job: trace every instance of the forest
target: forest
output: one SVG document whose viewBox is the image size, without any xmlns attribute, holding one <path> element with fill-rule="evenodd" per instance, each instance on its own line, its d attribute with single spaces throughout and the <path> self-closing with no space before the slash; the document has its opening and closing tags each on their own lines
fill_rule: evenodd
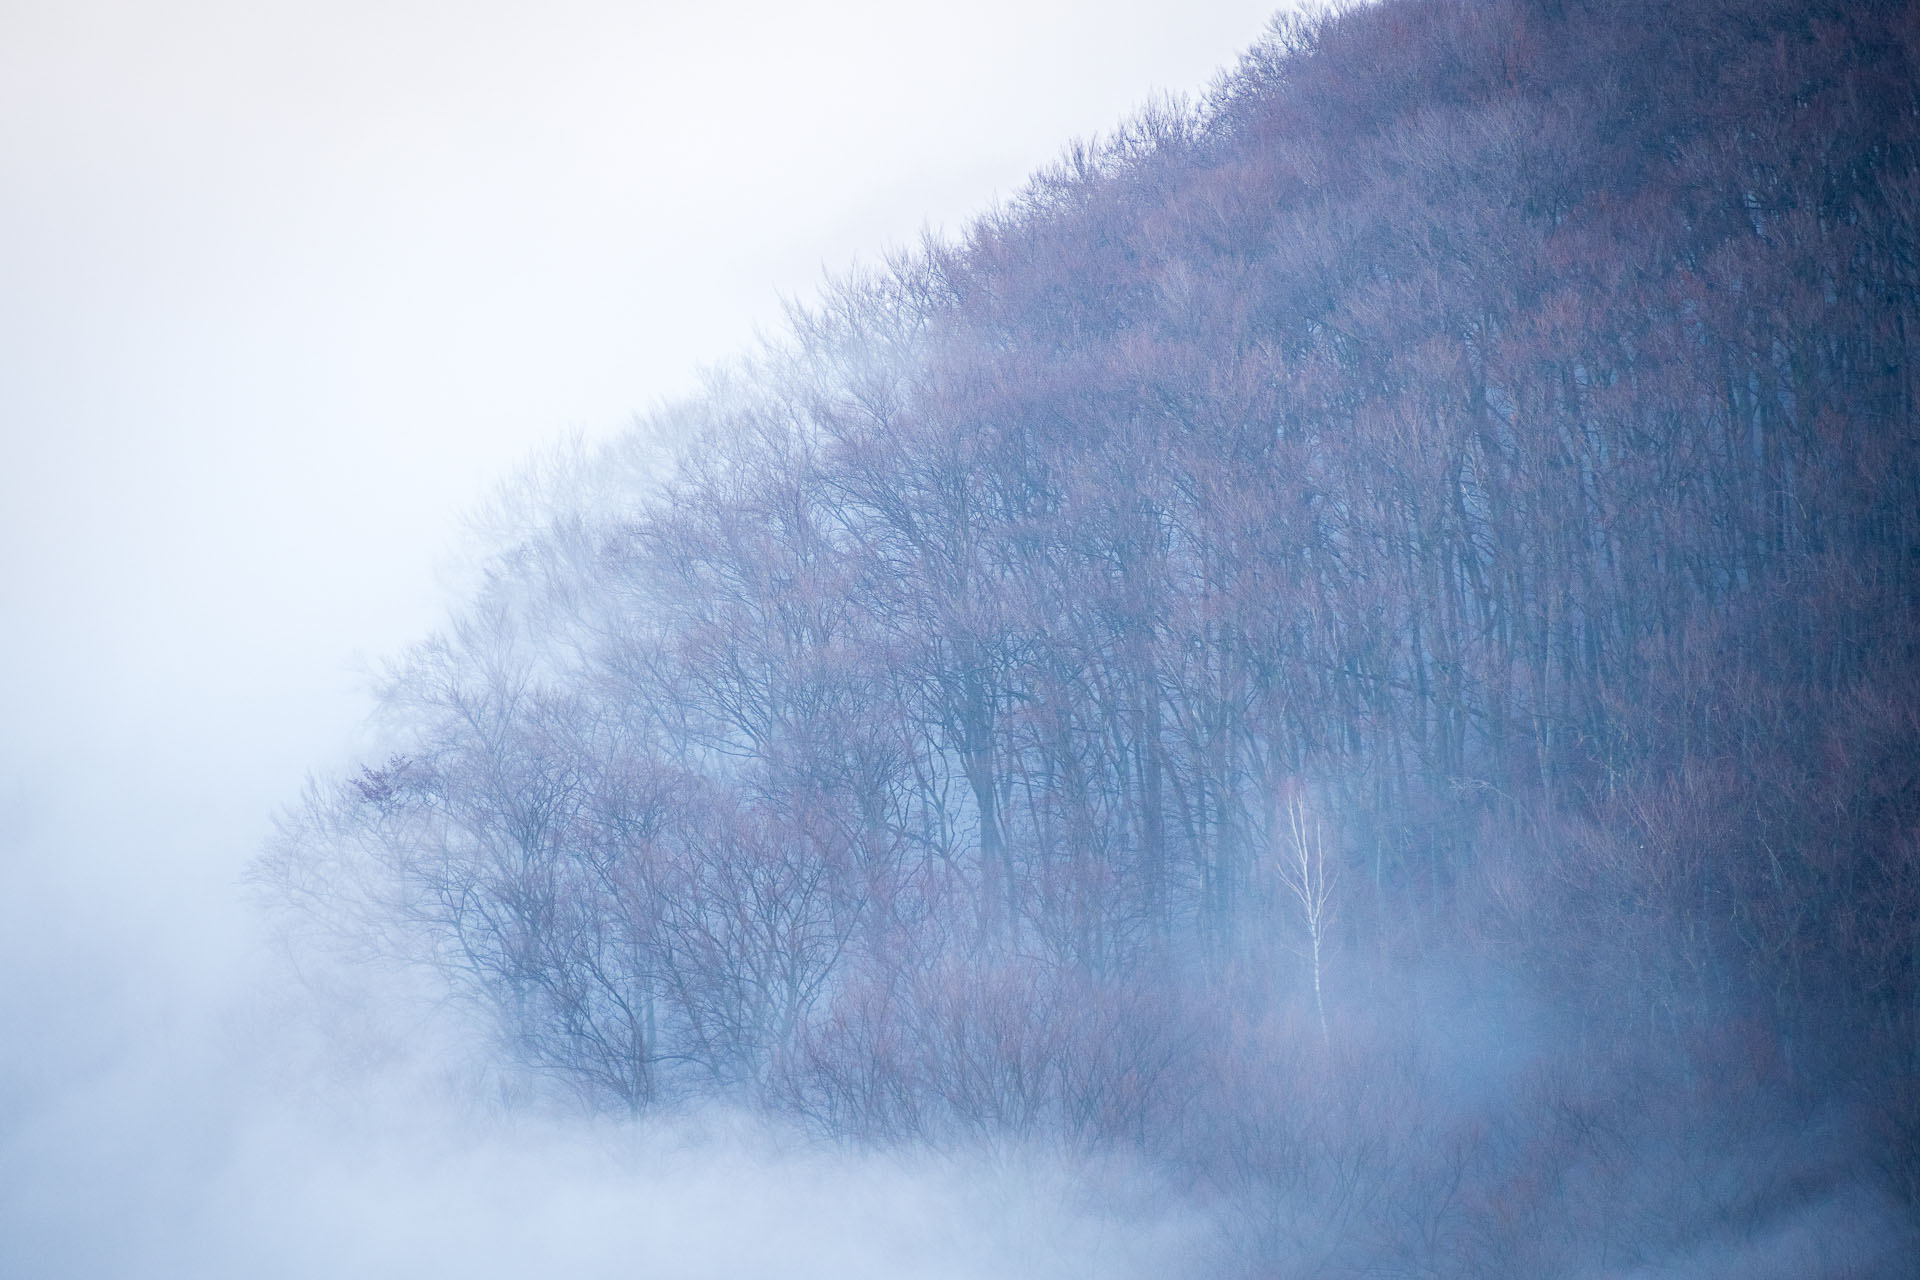
<svg viewBox="0 0 1920 1280">
<path fill-rule="evenodd" d="M 1135 1160 L 1202 1200 L 1221 1225 L 1214 1274 L 1274 1275 L 1901 1274 L 1920 1204 L 1920 4 L 1765 0 L 1389 0 L 1275 23 L 1201 101 L 1158 103 L 1061 158 L 988 215 L 839 280 L 695 398 L 528 472 L 494 515 L 464 608 L 381 678 L 381 751 L 288 809 L 253 878 L 295 945 L 412 965 L 476 1012 L 501 1052 L 577 1107 L 627 1117 L 717 1098 L 843 1144 L 1039 1143 Z"/>
</svg>

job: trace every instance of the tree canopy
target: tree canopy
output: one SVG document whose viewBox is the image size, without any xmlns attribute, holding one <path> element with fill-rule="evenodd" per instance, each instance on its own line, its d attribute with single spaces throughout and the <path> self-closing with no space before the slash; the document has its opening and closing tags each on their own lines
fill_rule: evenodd
<svg viewBox="0 0 1920 1280">
<path fill-rule="evenodd" d="M 1601 1124 L 1648 1125 L 1648 1077 L 1700 1126 L 1726 1125 L 1748 1096 L 1833 1099 L 1887 1204 L 1920 1204 L 1920 441 L 1915 415 L 1920 335 L 1920 7 L 1785 0 L 1394 0 L 1323 17 L 1282 19 L 1200 103 L 1162 103 L 1065 156 L 990 216 L 836 285 L 709 390 L 551 476 L 455 621 L 393 668 L 381 691 L 392 757 L 313 791 L 261 863 L 262 879 L 385 947 L 434 964 L 492 1012 L 513 1051 L 598 1103 L 626 1109 L 718 1092 L 868 1139 L 1013 1132 L 1132 1147 L 1226 1189 L 1319 1208 L 1344 1257 L 1452 1256 L 1471 1274 L 1549 1274 L 1633 1188 L 1595 1174 Z M 1487 1120 L 1410 1045 L 1442 1005 L 1432 973 L 1449 971 L 1487 1007 L 1552 1009 L 1560 1074 Z M 1360 1152 L 1403 1207 L 1384 1217 L 1339 1188 Z M 1304 1210 L 1261 1220 L 1296 1253 L 1312 1244 Z"/>
</svg>

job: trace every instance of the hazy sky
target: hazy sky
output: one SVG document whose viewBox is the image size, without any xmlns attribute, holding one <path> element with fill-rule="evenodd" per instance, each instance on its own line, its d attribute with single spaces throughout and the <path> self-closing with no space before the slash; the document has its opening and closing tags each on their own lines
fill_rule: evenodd
<svg viewBox="0 0 1920 1280">
<path fill-rule="evenodd" d="M 165 1141 L 168 1067 L 137 1089 L 113 1083 L 154 1053 L 176 1053 L 188 1073 L 244 958 L 252 924 L 233 881 L 307 768 L 339 765 L 366 707 L 356 654 L 375 662 L 427 631 L 446 605 L 435 571 L 457 546 L 459 517 L 528 452 L 572 430 L 603 435 L 735 353 L 823 276 L 980 211 L 1073 138 L 1106 128 L 1155 93 L 1196 91 L 1260 33 L 1270 7 L 1260 2 L 879 4 L 322 3 L 10 0 L 0 7 L 0 908 L 0 1201 L 28 1180 L 52 1202 L 130 1159 L 106 1130 Z M 99 1211 L 144 1204 L 154 1188 L 135 1177 Z"/>
<path fill-rule="evenodd" d="M 726 5 L 154 3 L 11 0 L 0 19 L 0 569 L 0 735 L 6 839 L 69 846 L 72 821 L 132 820 L 163 841 L 187 821 L 223 836 L 296 788 L 303 768 L 332 759 L 362 709 L 353 657 L 389 655 L 440 617 L 434 569 L 456 545 L 458 516 L 531 449 L 572 429 L 604 434 L 736 352 L 823 277 L 933 228 L 956 228 L 1077 136 L 1108 127 L 1155 92 L 1198 90 L 1262 30 L 1261 2 Z M 126 856 L 169 882 L 179 847 Z"/>
</svg>

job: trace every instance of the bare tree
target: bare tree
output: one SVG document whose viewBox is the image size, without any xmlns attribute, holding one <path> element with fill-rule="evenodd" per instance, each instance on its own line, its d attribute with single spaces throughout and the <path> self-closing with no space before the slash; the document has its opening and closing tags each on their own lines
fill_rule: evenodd
<svg viewBox="0 0 1920 1280">
<path fill-rule="evenodd" d="M 1338 865 L 1328 861 L 1323 827 L 1318 817 L 1309 814 L 1304 798 L 1296 792 L 1285 799 L 1288 839 L 1277 861 L 1278 876 L 1296 905 L 1307 936 L 1307 951 L 1316 1012 L 1324 1046 L 1330 1046 L 1330 1033 L 1325 1010 L 1323 986 L 1324 954 L 1333 918 L 1334 893 L 1338 878 Z"/>
</svg>

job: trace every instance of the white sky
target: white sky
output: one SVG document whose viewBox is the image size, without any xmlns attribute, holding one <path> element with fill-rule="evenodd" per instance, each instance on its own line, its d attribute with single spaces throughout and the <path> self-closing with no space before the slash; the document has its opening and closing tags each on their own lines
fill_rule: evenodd
<svg viewBox="0 0 1920 1280">
<path fill-rule="evenodd" d="M 71 1063 L 122 1044 L 127 1009 L 163 1024 L 219 986 L 250 923 L 232 883 L 308 767 L 336 767 L 366 706 L 354 663 L 392 654 L 434 625 L 445 605 L 434 571 L 457 546 L 459 517 L 529 452 L 570 430 L 604 434 L 747 346 L 788 297 L 929 227 L 954 229 L 1079 137 L 1107 128 L 1155 93 L 1198 91 L 1263 29 L 1264 0 L 1107 3 L 994 0 L 958 5 L 546 3 L 0 0 L 0 995 L 0 1134 Z"/>
</svg>

